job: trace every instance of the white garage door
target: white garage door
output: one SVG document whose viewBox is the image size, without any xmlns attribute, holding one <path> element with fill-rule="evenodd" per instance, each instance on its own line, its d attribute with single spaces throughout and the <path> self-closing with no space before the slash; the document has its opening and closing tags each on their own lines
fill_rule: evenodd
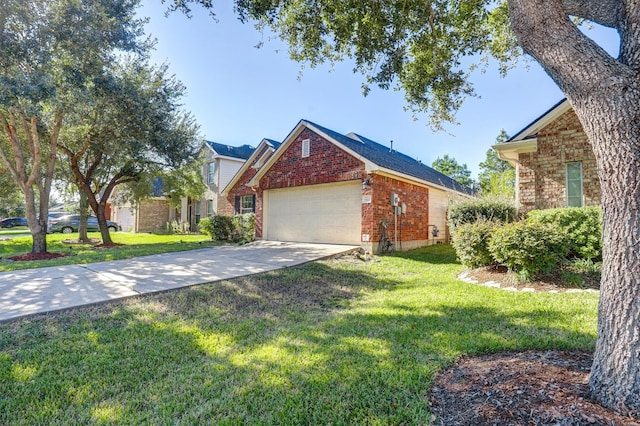
<svg viewBox="0 0 640 426">
<path fill-rule="evenodd" d="M 324 184 L 282 189 L 268 190 L 264 192 L 264 236 L 267 240 L 348 244 L 360 245 L 361 235 L 361 183 L 357 181 L 337 184 Z"/>
</svg>

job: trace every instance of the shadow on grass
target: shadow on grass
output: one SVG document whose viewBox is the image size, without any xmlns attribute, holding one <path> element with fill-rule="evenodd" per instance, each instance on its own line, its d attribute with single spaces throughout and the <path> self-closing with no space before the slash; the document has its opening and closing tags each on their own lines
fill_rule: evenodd
<svg viewBox="0 0 640 426">
<path fill-rule="evenodd" d="M 78 309 L 58 316 L 42 317 L 0 325 L 0 424 L 76 423 L 301 424 L 428 423 L 428 389 L 438 370 L 462 354 L 513 349 L 590 347 L 595 333 L 566 326 L 574 315 L 562 304 L 537 307 L 527 302 L 526 295 L 488 299 L 482 289 L 471 288 L 465 299 L 456 298 L 442 286 L 413 286 L 409 291 L 422 291 L 414 297 L 399 289 L 401 282 L 371 272 L 367 265 L 345 267 L 338 262 L 323 262 L 89 308 Z M 382 296 L 370 301 L 368 295 Z"/>
</svg>

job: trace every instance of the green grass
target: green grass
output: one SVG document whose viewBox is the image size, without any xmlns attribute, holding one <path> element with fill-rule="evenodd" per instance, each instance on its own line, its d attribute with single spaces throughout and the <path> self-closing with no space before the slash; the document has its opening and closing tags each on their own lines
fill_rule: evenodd
<svg viewBox="0 0 640 426">
<path fill-rule="evenodd" d="M 516 293 L 463 283 L 454 278 L 462 269 L 449 246 L 433 246 L 365 263 L 349 260 L 331 260 L 159 294 L 0 324 L 0 424 L 147 424 L 151 425 L 194 424 L 308 425 L 319 424 L 429 424 L 428 396 L 435 375 L 462 355 L 528 349 L 571 349 L 592 350 L 595 344 L 597 295 L 590 293 Z"/>
<path fill-rule="evenodd" d="M 0 235 L 4 235 L 23 234 L 29 234 L 30 232 L 29 228 L 20 226 L 21 227 L 4 228 L 0 228 Z"/>
<path fill-rule="evenodd" d="M 138 234 L 119 232 L 111 234 L 113 242 L 124 245 L 106 248 L 98 248 L 93 245 L 65 244 L 64 241 L 77 238 L 77 234 L 47 234 L 47 252 L 62 253 L 70 256 L 53 259 L 38 261 L 0 261 L 0 271 L 7 271 L 74 264 L 81 264 L 130 258 L 138 256 L 195 249 L 217 244 L 211 241 L 208 236 L 196 234 L 192 235 L 174 235 Z M 0 240 L 0 256 L 4 259 L 14 256 L 31 252 L 32 236 L 22 236 L 7 240 Z M 100 233 L 88 233 L 88 237 L 100 239 Z"/>
</svg>

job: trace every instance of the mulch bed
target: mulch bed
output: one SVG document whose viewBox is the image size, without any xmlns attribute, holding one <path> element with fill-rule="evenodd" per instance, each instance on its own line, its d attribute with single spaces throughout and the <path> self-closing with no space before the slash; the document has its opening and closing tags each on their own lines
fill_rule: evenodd
<svg viewBox="0 0 640 426">
<path fill-rule="evenodd" d="M 601 406 L 589 396 L 588 380 L 593 354 L 579 351 L 556 351 L 550 350 L 492 354 L 474 357 L 464 357 L 457 363 L 439 375 L 431 390 L 430 400 L 431 410 L 435 415 L 434 424 L 451 426 L 460 425 L 616 425 L 640 425 L 640 418 L 625 417 Z M 566 291 L 553 274 L 533 282 L 518 283 L 508 276 L 505 269 L 495 268 L 482 268 L 468 272 L 468 276 L 480 282 L 494 281 L 506 286 L 524 286 L 534 288 L 538 291 Z M 599 289 L 597 280 L 586 279 L 582 287 Z"/>
<path fill-rule="evenodd" d="M 435 424 L 451 426 L 459 425 L 640 425 L 640 419 L 625 417 L 601 406 L 589 397 L 588 378 L 593 355 L 583 352 L 549 351 L 539 352 L 529 351 L 518 353 L 504 353 L 464 358 L 454 366 L 439 375 L 431 390 L 431 411 L 436 415 Z"/>
<path fill-rule="evenodd" d="M 13 261 L 29 261 L 44 260 L 48 260 L 56 258 L 65 257 L 67 256 L 67 254 L 46 252 L 47 253 L 40 253 L 36 254 L 32 253 L 28 253 L 14 256 L 7 258 Z"/>
</svg>

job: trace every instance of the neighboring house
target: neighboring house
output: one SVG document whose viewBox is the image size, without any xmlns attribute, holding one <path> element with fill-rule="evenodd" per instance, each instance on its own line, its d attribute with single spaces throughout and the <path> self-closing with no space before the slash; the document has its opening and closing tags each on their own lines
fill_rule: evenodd
<svg viewBox="0 0 640 426">
<path fill-rule="evenodd" d="M 251 158 L 223 191 L 236 214 L 252 210 L 256 213 L 256 237 L 268 240 L 312 242 L 362 245 L 366 249 L 377 250 L 379 242 L 397 242 L 397 249 L 407 249 L 447 240 L 446 213 L 451 197 L 468 196 L 472 192 L 454 180 L 414 159 L 357 134 L 344 135 L 302 119 L 280 146 L 264 139 Z"/>
<path fill-rule="evenodd" d="M 281 143 L 270 139 L 264 138 L 241 168 L 226 186 L 223 190 L 221 195 L 227 199 L 226 206 L 226 210 L 220 212 L 220 214 L 232 215 L 236 214 L 255 213 L 256 199 L 256 193 L 254 189 L 247 185 L 247 184 L 274 153 Z"/>
<path fill-rule="evenodd" d="M 193 230 L 202 217 L 208 217 L 217 214 L 223 214 L 234 207 L 227 204 L 227 199 L 220 194 L 222 190 L 240 169 L 248 158 L 252 155 L 256 149 L 248 145 L 243 145 L 239 147 L 235 147 L 224 144 L 209 141 L 205 141 L 202 148 L 206 157 L 202 172 L 207 189 L 202 198 L 198 200 L 183 198 L 180 218 L 181 222 L 188 222 Z"/>
<path fill-rule="evenodd" d="M 157 177 L 153 182 L 153 187 L 151 197 L 147 198 L 136 204 L 132 204 L 121 200 L 118 196 L 117 186 L 110 199 L 111 211 L 107 218 L 119 224 L 123 231 L 134 232 L 152 232 L 160 230 L 164 230 L 169 222 L 176 220 L 177 212 L 175 208 L 170 205 L 169 201 L 164 195 L 162 178 Z"/>
<path fill-rule="evenodd" d="M 577 117 L 568 101 L 564 99 L 550 109 L 507 141 L 493 146 L 500 156 L 511 163 L 516 169 L 516 198 L 519 211 L 525 213 L 532 210 L 572 206 L 595 206 L 600 204 L 601 194 L 595 157 L 590 144 Z"/>
</svg>

